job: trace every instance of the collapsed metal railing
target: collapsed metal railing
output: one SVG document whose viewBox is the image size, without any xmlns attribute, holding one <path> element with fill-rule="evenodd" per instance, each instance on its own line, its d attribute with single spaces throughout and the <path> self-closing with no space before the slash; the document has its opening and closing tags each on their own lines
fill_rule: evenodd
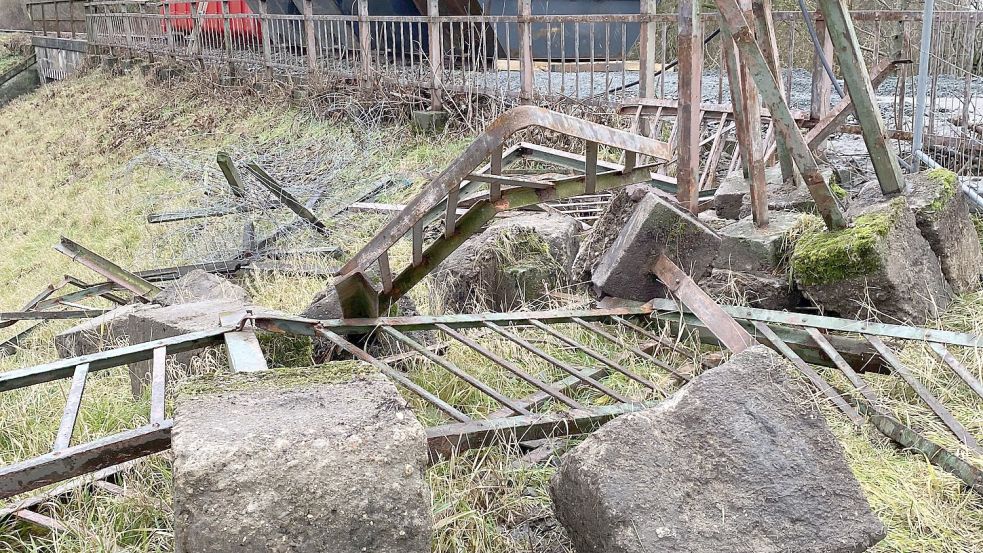
<svg viewBox="0 0 983 553">
<path fill-rule="evenodd" d="M 917 401 L 927 405 L 958 441 L 971 451 L 980 452 L 976 436 L 902 362 L 896 352 L 908 342 L 924 342 L 972 393 L 983 398 L 983 386 L 949 349 L 953 347 L 976 349 L 983 347 L 983 337 L 973 334 L 738 307 L 714 307 L 717 311 L 700 311 L 700 318 L 671 299 L 657 299 L 642 307 L 315 321 L 298 318 L 242 314 L 235 324 L 0 374 L 0 394 L 66 379 L 72 380 L 53 451 L 0 468 L 0 497 L 7 498 L 169 448 L 172 420 L 165 411 L 165 356 L 226 343 L 232 368 L 254 365 L 262 353 L 241 335 L 256 330 L 319 337 L 378 369 L 416 399 L 411 403 L 440 414 L 427 432 L 432 461 L 466 450 L 508 441 L 539 447 L 537 440 L 587 433 L 617 415 L 645 408 L 674 393 L 698 371 L 668 364 L 669 352 L 688 363 L 701 358 L 678 339 L 690 336 L 706 347 L 729 342 L 731 351 L 757 341 L 783 354 L 816 389 L 858 426 L 866 421 L 889 438 L 961 479 L 966 486 L 983 494 L 983 471 L 903 423 L 872 391 L 859 374 L 866 372 L 898 379 L 916 391 Z M 87 378 L 92 373 L 151 359 L 151 402 L 149 422 L 136 428 L 72 445 L 72 436 Z M 384 358 L 370 354 L 363 341 L 366 335 L 395 340 L 416 358 L 473 388 L 484 400 L 500 407 L 494 411 L 440 395 L 447 380 L 418 380 Z M 412 337 L 417 330 L 432 333 L 491 362 L 496 381 L 515 378 L 535 391 L 523 397 L 510 397 L 448 357 L 448 348 L 434 348 Z M 564 378 L 552 380 L 530 370 L 526 359 L 541 359 Z M 733 321 L 751 340 L 735 344 L 721 331 Z M 831 368 L 846 377 L 854 389 L 845 389 L 815 369 Z M 612 378 L 632 383 L 633 392 L 615 389 Z M 604 353 L 597 343 L 609 344 L 617 354 Z M 514 348 L 520 355 L 502 353 L 502 343 Z M 0 513 L 16 512 L 17 502 Z M 685 290 L 678 290 L 682 297 L 693 297 Z"/>
</svg>

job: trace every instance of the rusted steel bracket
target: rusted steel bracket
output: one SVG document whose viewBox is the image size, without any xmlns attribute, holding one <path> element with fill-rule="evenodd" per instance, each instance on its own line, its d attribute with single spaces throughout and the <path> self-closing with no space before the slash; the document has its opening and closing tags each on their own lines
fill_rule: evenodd
<svg viewBox="0 0 983 553">
<path fill-rule="evenodd" d="M 232 160 L 230 155 L 227 152 L 219 151 L 216 157 L 216 161 L 227 181 L 233 194 L 241 199 L 246 197 L 245 189 L 241 175 Z"/>
<path fill-rule="evenodd" d="M 756 343 L 753 337 L 746 331 L 711 298 L 684 272 L 666 256 L 662 253 L 653 265 L 653 271 L 668 288 L 674 294 L 715 334 L 726 347 L 734 353 L 738 353 Z"/>
</svg>

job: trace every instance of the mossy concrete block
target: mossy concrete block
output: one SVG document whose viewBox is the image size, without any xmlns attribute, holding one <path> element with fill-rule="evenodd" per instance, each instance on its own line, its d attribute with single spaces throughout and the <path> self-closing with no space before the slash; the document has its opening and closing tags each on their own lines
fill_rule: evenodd
<svg viewBox="0 0 983 553">
<path fill-rule="evenodd" d="M 913 211 L 919 229 L 940 261 L 943 274 L 954 292 L 961 294 L 979 290 L 983 259 L 979 238 L 965 196 L 959 192 L 956 174 L 944 169 L 934 169 L 906 177 L 908 188 L 907 194 L 909 205 Z"/>
<path fill-rule="evenodd" d="M 811 225 L 795 244 L 792 256 L 792 269 L 795 280 L 804 294 L 827 312 L 853 318 L 881 317 L 891 322 L 897 321 L 918 324 L 934 317 L 950 303 L 950 296 L 938 259 L 916 225 L 914 216 L 902 198 L 898 198 L 856 219 L 852 227 L 829 233 L 819 224 Z"/>
<path fill-rule="evenodd" d="M 504 311 L 533 306 L 543 301 L 548 293 L 569 283 L 573 261 L 578 248 L 579 223 L 570 216 L 559 214 L 534 214 L 498 219 L 483 232 L 470 238 L 442 262 L 433 273 L 434 283 L 433 288 L 444 310 L 454 312 L 485 311 Z"/>
<path fill-rule="evenodd" d="M 712 262 L 719 253 L 720 237 L 693 215 L 683 211 L 653 193 L 645 196 L 637 205 L 632 215 L 621 229 L 611 247 L 605 252 L 593 274 L 592 281 L 595 291 L 600 295 L 643 301 L 665 296 L 668 290 L 653 273 L 652 266 L 663 253 L 697 282 L 708 273 Z"/>
<path fill-rule="evenodd" d="M 393 384 L 365 364 L 348 362 L 303 369 L 287 369 L 192 382 L 180 388 L 176 401 L 173 427 L 175 549 L 177 553 L 225 553 L 250 551 L 361 553 L 429 553 L 432 530 L 431 497 L 423 474 L 427 465 L 426 433 Z"/>
<path fill-rule="evenodd" d="M 411 122 L 415 130 L 424 133 L 433 133 L 438 134 L 443 132 L 450 117 L 449 112 L 443 111 L 436 111 L 414 110 L 411 114 Z"/>
<path fill-rule="evenodd" d="M 780 310 L 792 309 L 798 306 L 802 299 L 802 295 L 788 274 L 777 275 L 769 273 L 735 271 L 715 268 L 711 275 L 700 281 L 700 287 L 708 294 L 719 302 L 734 305 L 744 305 L 761 309 Z"/>
<path fill-rule="evenodd" d="M 769 209 L 808 212 L 815 212 L 815 203 L 808 189 L 801 180 L 791 183 L 782 182 L 780 165 L 766 168 L 765 175 Z M 741 219 L 751 214 L 751 210 L 749 194 L 750 188 L 741 171 L 739 170 L 730 174 L 722 180 L 714 196 L 714 207 L 719 217 L 730 219 Z M 833 171 L 829 168 L 824 168 L 821 173 L 827 182 L 831 182 Z M 847 193 L 834 185 L 834 192 L 839 191 L 838 196 L 844 200 Z"/>
<path fill-rule="evenodd" d="M 802 381 L 788 376 L 795 370 L 779 355 L 764 346 L 755 346 L 731 357 L 729 361 L 698 376 L 670 398 L 653 408 L 617 417 L 563 456 L 549 487 L 555 511 L 578 553 L 704 553 L 708 552 L 803 553 L 852 553 L 864 551 L 885 537 L 885 528 L 872 511 L 844 456 L 843 450 L 815 403 L 814 394 Z"/>
<path fill-rule="evenodd" d="M 749 216 L 720 230 L 721 243 L 719 253 L 714 262 L 715 268 L 749 272 L 781 273 L 783 265 L 787 265 L 792 232 L 802 217 L 802 213 L 788 212 L 771 212 L 767 227 L 759 228 Z"/>
</svg>

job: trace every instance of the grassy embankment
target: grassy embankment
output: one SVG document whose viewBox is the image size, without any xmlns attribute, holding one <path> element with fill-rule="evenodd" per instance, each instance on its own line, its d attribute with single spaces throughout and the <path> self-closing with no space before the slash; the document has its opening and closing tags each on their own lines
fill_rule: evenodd
<svg viewBox="0 0 983 553">
<path fill-rule="evenodd" d="M 145 223 L 146 214 L 205 202 L 201 172 L 175 160 L 208 165 L 219 147 L 248 155 L 275 153 L 269 161 L 276 166 L 303 165 L 291 178 L 312 184 L 327 173 L 340 193 L 390 174 L 407 176 L 416 184 L 442 168 L 466 143 L 458 139 L 421 139 L 396 126 L 382 129 L 316 120 L 295 108 L 226 96 L 221 91 L 204 93 L 145 84 L 139 77 L 107 78 L 95 75 L 47 88 L 0 110 L 0 252 L 0 310 L 15 310 L 43 287 L 68 273 L 96 281 L 97 277 L 50 249 L 61 234 L 69 236 L 128 267 L 147 268 L 189 261 L 199 235 L 213 240 L 241 225 L 243 218 L 170 227 Z M 546 488 L 551 468 L 515 468 L 512 453 L 493 448 L 438 465 L 427 472 L 434 492 L 435 552 L 566 551 L 566 545 L 551 518 Z M 983 549 L 983 501 L 919 457 L 898 451 L 867 428 L 860 434 L 824 405 L 850 463 L 878 515 L 890 529 L 889 537 L 875 550 L 968 552 Z M 173 538 L 170 501 L 170 463 L 164 454 L 139 463 L 125 474 L 123 497 L 97 491 L 79 494 L 54 510 L 71 531 L 57 536 L 0 528 L 0 551 L 170 551 Z M 53 437 L 68 384 L 60 383 L 0 396 L 0 463 L 4 464 L 46 451 Z M 128 427 L 147 419 L 147 398 L 134 403 L 124 392 L 127 378 L 122 370 L 102 373 L 89 386 L 77 433 L 81 439 Z M 921 349 L 908 349 L 904 357 L 976 436 L 983 436 L 983 406 Z M 299 311 L 325 283 L 321 279 L 258 275 L 245 281 L 258 303 L 289 311 Z M 913 393 L 894 380 L 868 377 L 902 418 L 946 445 L 957 447 L 928 412 L 914 407 Z M 338 219 L 330 240 L 352 252 L 382 220 L 361 214 Z M 27 349 L 0 361 L 2 371 L 55 358 L 50 338 L 62 325 L 51 325 L 37 334 Z M 948 311 L 943 325 L 950 328 L 983 332 L 983 296 L 965 297 Z M 464 387 L 421 365 L 413 372 L 417 380 L 442 381 L 441 395 L 459 404 L 471 402 L 476 412 L 493 408 Z M 489 379 L 506 392 L 520 396 L 524 389 L 497 376 Z M 457 350 L 451 358 L 479 371 L 480 361 Z M 983 357 L 957 352 L 979 375 Z M 413 188 L 392 191 L 384 200 L 404 199 Z M 532 369 L 548 373 L 546 368 L 530 362 Z M 632 393 L 629 383 L 613 382 Z"/>
</svg>

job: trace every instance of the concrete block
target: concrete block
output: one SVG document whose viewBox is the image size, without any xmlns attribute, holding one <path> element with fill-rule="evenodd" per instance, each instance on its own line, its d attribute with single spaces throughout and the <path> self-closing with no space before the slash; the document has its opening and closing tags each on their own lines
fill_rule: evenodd
<svg viewBox="0 0 983 553">
<path fill-rule="evenodd" d="M 663 252 L 697 282 L 707 274 L 720 246 L 720 237 L 695 217 L 677 208 L 656 194 L 647 194 L 637 205 L 634 212 L 621 229 L 615 241 L 602 257 L 593 274 L 592 281 L 595 289 L 600 295 L 613 296 L 641 301 L 647 301 L 655 297 L 664 297 L 667 290 L 651 271 L 651 266 Z"/>
<path fill-rule="evenodd" d="M 734 305 L 744 305 L 761 309 L 782 310 L 798 307 L 802 299 L 801 294 L 788 274 L 775 275 L 767 273 L 741 272 L 715 268 L 711 275 L 701 280 L 700 287 L 718 302 Z"/>
<path fill-rule="evenodd" d="M 345 362 L 304 369 L 288 369 L 191 382 L 182 387 L 176 402 L 173 428 L 175 548 L 176 553 L 305 552 L 358 553 L 429 553 L 432 528 L 430 495 L 424 476 L 427 460 L 426 433 L 392 383 L 363 363 Z"/>
<path fill-rule="evenodd" d="M 165 287 L 154 299 L 154 303 L 165 306 L 204 301 L 221 301 L 238 302 L 244 304 L 249 301 L 249 296 L 245 289 L 220 276 L 211 274 L 197 268 Z"/>
<path fill-rule="evenodd" d="M 953 291 L 959 294 L 979 291 L 983 259 L 980 242 L 965 195 L 958 191 L 958 183 L 955 174 L 944 169 L 935 169 L 907 176 L 907 197 L 909 205 L 914 212 L 917 226 L 940 261 L 942 272 Z"/>
<path fill-rule="evenodd" d="M 815 405 L 814 393 L 788 374 L 794 369 L 767 347 L 755 346 L 693 379 L 687 386 L 654 408 L 622 416 L 609 423 L 565 455 L 549 486 L 555 512 L 578 553 L 644 553 L 657 552 L 852 553 L 865 550 L 885 537 L 884 527 L 873 513 L 843 457 L 843 451 Z"/>
<path fill-rule="evenodd" d="M 102 315 L 85 321 L 55 336 L 55 346 L 59 356 L 63 358 L 70 358 L 90 354 L 128 344 L 128 321 L 131 314 L 154 308 L 154 306 L 145 304 L 129 304 L 117 308 Z"/>
<path fill-rule="evenodd" d="M 781 178 L 780 166 L 776 165 L 766 168 L 765 175 L 769 209 L 805 212 L 814 212 L 814 201 L 804 182 L 784 183 Z M 730 174 L 722 180 L 714 197 L 714 207 L 719 217 L 731 219 L 741 219 L 751 214 L 749 194 L 750 189 L 740 170 Z M 830 182 L 833 176 L 833 169 L 825 168 L 821 171 L 825 181 Z"/>
<path fill-rule="evenodd" d="M 787 263 L 791 245 L 791 232 L 803 216 L 800 212 L 769 212 L 769 225 L 763 228 L 757 227 L 749 216 L 720 230 L 721 243 L 719 253 L 712 266 L 717 268 L 748 272 L 753 271 L 769 273 L 782 272 L 781 267 Z"/>
<path fill-rule="evenodd" d="M 581 239 L 579 248 L 573 263 L 572 275 L 576 282 L 589 282 L 592 274 L 603 255 L 614 242 L 619 232 L 634 212 L 636 206 L 644 197 L 653 192 L 652 187 L 646 184 L 633 185 L 615 190 L 611 199 L 591 228 Z"/>
<path fill-rule="evenodd" d="M 886 322 L 922 323 L 937 316 L 939 312 L 947 307 L 951 299 L 936 255 L 917 227 L 914 216 L 907 206 L 904 198 L 897 198 L 855 219 L 851 228 L 829 233 L 820 225 L 813 226 L 796 242 L 792 256 L 792 271 L 796 282 L 805 295 L 829 314 L 850 318 L 880 318 Z"/>
<path fill-rule="evenodd" d="M 477 310 L 506 311 L 539 303 L 548 292 L 570 281 L 571 269 L 578 246 L 579 223 L 571 217 L 558 214 L 536 214 L 504 218 L 495 221 L 482 233 L 470 238 L 442 262 L 433 273 L 436 293 L 445 311 L 462 312 Z"/>
<path fill-rule="evenodd" d="M 418 132 L 429 133 L 436 133 L 438 134 L 443 132 L 450 117 L 449 112 L 443 111 L 436 111 L 414 110 L 411 114 L 411 122 L 413 126 Z"/>
</svg>

